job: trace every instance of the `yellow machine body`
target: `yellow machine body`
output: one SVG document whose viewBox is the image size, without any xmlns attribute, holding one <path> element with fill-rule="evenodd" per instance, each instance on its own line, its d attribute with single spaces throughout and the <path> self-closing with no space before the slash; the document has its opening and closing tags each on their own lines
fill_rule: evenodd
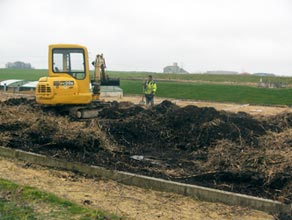
<svg viewBox="0 0 292 220">
<path fill-rule="evenodd" d="M 81 104 L 87 104 L 94 100 L 99 99 L 99 95 L 93 95 L 91 91 L 90 84 L 89 66 L 88 57 L 88 52 L 86 47 L 80 45 L 70 44 L 55 44 L 49 45 L 48 62 L 48 77 L 44 77 L 40 78 L 36 88 L 36 99 L 37 103 L 48 105 Z"/>
</svg>

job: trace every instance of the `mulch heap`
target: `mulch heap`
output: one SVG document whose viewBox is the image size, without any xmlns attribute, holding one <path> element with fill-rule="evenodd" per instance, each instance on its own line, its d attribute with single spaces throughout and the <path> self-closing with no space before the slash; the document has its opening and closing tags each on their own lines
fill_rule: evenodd
<svg viewBox="0 0 292 220">
<path fill-rule="evenodd" d="M 234 113 L 219 111 L 213 108 L 201 108 L 194 106 L 180 107 L 168 101 L 163 102 L 150 109 L 125 102 L 113 102 L 111 106 L 102 109 L 98 119 L 76 121 L 55 111 L 48 111 L 35 104 L 34 100 L 20 99 L 11 99 L 0 103 L 1 108 L 0 113 L 0 145 L 27 150 L 69 160 L 98 165 L 114 169 L 122 170 L 182 182 L 200 185 L 274 199 L 290 204 L 292 200 L 292 161 L 292 113 L 287 113 L 268 117 L 256 118 L 243 112 Z"/>
</svg>

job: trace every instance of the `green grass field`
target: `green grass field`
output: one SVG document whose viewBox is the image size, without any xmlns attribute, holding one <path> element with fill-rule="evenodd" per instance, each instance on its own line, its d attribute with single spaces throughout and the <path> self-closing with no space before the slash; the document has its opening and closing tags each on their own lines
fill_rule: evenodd
<svg viewBox="0 0 292 220">
<path fill-rule="evenodd" d="M 122 219 L 114 215 L 109 214 L 101 210 L 95 210 L 83 207 L 49 193 L 44 192 L 32 187 L 18 185 L 8 180 L 0 179 L 0 220 L 50 220 L 59 219 L 66 220 L 70 219 L 91 220 L 116 219 Z"/>
<path fill-rule="evenodd" d="M 266 82 L 280 82 L 284 84 L 292 84 L 292 77 L 279 77 L 281 76 L 273 77 L 263 77 L 251 75 L 233 75 L 201 74 L 167 74 L 161 73 L 139 72 L 125 72 L 111 71 L 110 70 L 109 75 L 113 77 L 119 77 L 122 79 L 126 79 L 145 78 L 150 74 L 154 76 L 154 78 L 158 79 L 171 80 L 188 80 L 195 81 L 214 82 L 218 82 L 223 83 L 221 82 L 240 83 L 258 83 L 261 79 Z"/>
<path fill-rule="evenodd" d="M 167 98 L 188 99 L 205 101 L 226 102 L 246 104 L 271 105 L 292 105 L 292 89 L 270 89 L 245 86 L 224 85 L 210 84 L 177 83 L 175 82 L 158 82 L 157 85 L 158 87 L 157 96 Z M 142 94 L 142 82 L 138 81 L 128 80 L 121 80 L 121 86 L 126 94 Z"/>
<path fill-rule="evenodd" d="M 151 73 L 156 79 L 171 80 L 187 80 L 209 82 L 219 82 L 242 83 L 258 83 L 262 77 L 262 81 L 271 82 L 281 82 L 285 84 L 292 84 L 292 77 L 264 77 L 249 75 L 222 75 L 200 74 L 170 74 L 147 72 L 135 72 L 113 71 L 108 71 L 107 74 L 112 77 L 117 77 L 123 79 L 145 79 Z M 11 79 L 15 78 L 19 79 L 32 80 L 37 80 L 43 76 L 47 76 L 47 69 L 18 70 L 20 69 L 0 69 L 0 80 Z"/>
<path fill-rule="evenodd" d="M 33 70 L 26 69 L 20 70 L 22 69 L 0 69 L 0 81 L 8 79 L 17 79 L 30 80 L 32 81 L 37 80 L 41 77 L 43 76 L 47 76 L 48 72 L 47 70 L 39 69 L 31 69 Z"/>
<path fill-rule="evenodd" d="M 239 85 L 232 85 L 235 83 L 257 83 L 261 77 L 255 76 L 229 75 L 216 75 L 194 74 L 168 74 L 150 73 L 157 79 L 158 89 L 157 96 L 167 98 L 172 98 L 196 100 L 222 102 L 226 102 L 246 104 L 273 105 L 292 105 L 292 89 L 274 89 L 258 88 L 253 86 Z M 121 86 L 125 94 L 142 94 L 142 81 L 150 74 L 147 72 L 126 72 L 108 71 L 107 73 L 112 77 L 117 77 L 121 79 Z M 47 70 L 37 70 L 39 69 L 29 70 L 0 69 L 0 80 L 11 79 L 15 79 L 36 80 L 43 76 L 47 76 Z M 277 82 L 282 82 L 286 84 L 292 84 L 292 77 L 262 77 L 264 81 Z M 189 80 L 189 82 L 169 82 L 164 80 Z M 230 84 L 219 84 L 223 82 L 230 82 Z"/>
</svg>

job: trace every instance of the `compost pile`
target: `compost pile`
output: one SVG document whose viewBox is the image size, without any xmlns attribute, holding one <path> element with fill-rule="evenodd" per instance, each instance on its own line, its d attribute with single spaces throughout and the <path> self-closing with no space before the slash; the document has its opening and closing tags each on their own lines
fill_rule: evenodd
<svg viewBox="0 0 292 220">
<path fill-rule="evenodd" d="M 68 160 L 98 165 L 113 169 L 121 170 L 183 182 L 200 185 L 274 199 L 290 204 L 292 200 L 292 114 L 288 113 L 263 118 L 251 116 L 243 112 L 235 113 L 218 111 L 213 108 L 201 108 L 194 106 L 180 107 L 166 100 L 153 108 L 149 109 L 126 102 L 113 102 L 111 106 L 102 109 L 98 119 L 94 119 L 78 121 L 62 115 L 55 111 L 49 111 L 36 105 L 34 100 L 22 99 L 10 99 L 0 103 L 1 108 L 0 119 L 0 144 L 4 146 L 22 149 Z"/>
</svg>

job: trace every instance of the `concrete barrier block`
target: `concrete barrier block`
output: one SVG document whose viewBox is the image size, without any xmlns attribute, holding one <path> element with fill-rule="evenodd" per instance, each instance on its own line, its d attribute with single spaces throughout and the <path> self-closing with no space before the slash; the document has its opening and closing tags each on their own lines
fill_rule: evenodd
<svg viewBox="0 0 292 220">
<path fill-rule="evenodd" d="M 219 190 L 199 186 L 180 183 L 165 180 L 156 178 L 139 175 L 120 171 L 108 170 L 102 167 L 95 166 L 91 166 L 83 164 L 65 161 L 58 159 L 52 158 L 37 154 L 9 148 L 0 147 L 0 156 L 19 159 L 25 161 L 45 166 L 79 172 L 91 176 L 96 176 L 113 180 L 125 184 L 159 191 L 170 192 L 192 197 L 203 201 L 224 203 L 230 205 L 243 206 L 267 212 L 271 214 L 280 213 L 286 213 L 291 214 L 292 210 L 292 204 L 288 205 L 275 201 L 256 197 Z"/>
</svg>

